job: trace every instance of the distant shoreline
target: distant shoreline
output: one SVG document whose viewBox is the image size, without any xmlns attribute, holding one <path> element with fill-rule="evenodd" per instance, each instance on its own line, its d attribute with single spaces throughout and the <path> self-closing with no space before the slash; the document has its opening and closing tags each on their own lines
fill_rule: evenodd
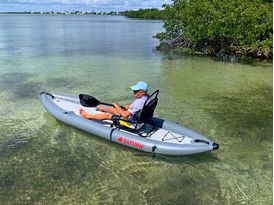
<svg viewBox="0 0 274 205">
<path fill-rule="evenodd" d="M 0 14 L 37 14 L 58 15 L 122 15 L 122 12 L 113 11 L 107 12 L 96 12 L 92 11 L 88 12 L 80 11 L 63 11 L 65 12 L 59 11 L 58 12 L 54 11 L 43 12 L 37 11 L 27 11 L 23 12 L 0 12 Z"/>
</svg>

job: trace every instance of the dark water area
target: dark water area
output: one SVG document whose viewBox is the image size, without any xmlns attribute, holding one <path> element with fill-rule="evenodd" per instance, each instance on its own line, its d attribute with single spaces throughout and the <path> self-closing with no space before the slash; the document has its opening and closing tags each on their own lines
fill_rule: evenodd
<svg viewBox="0 0 274 205">
<path fill-rule="evenodd" d="M 212 58 L 170 55 L 155 50 L 159 42 L 151 37 L 163 30 L 161 21 L 132 20 L 117 16 L 11 15 L 1 14 L 0 19 L 0 141 L 0 204 L 231 204 L 272 204 L 272 194 L 273 164 L 273 111 L 273 62 L 254 61 L 241 63 L 220 61 Z M 132 99 L 129 87 L 138 80 L 147 81 L 150 87 L 149 91 L 160 90 L 158 106 L 154 115 L 162 118 L 177 122 L 206 136 L 220 144 L 220 149 L 213 152 L 181 157 L 155 156 L 130 149 L 110 142 L 78 130 L 57 121 L 47 113 L 40 102 L 39 95 L 41 91 L 49 91 L 71 95 L 82 93 L 90 94 L 105 102 L 129 103 Z"/>
</svg>

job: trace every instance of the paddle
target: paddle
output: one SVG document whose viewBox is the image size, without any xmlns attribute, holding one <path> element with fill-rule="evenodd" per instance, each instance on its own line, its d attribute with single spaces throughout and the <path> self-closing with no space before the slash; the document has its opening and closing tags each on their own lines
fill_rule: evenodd
<svg viewBox="0 0 274 205">
<path fill-rule="evenodd" d="M 81 105 L 85 107 L 95 107 L 101 104 L 109 106 L 113 106 L 113 104 L 112 104 L 101 102 L 99 100 L 92 96 L 90 96 L 86 94 L 79 94 L 79 97 Z"/>
</svg>

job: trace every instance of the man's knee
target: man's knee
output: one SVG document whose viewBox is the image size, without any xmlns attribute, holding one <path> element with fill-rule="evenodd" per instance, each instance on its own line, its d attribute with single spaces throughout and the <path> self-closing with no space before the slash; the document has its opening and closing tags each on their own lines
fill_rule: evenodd
<svg viewBox="0 0 274 205">
<path fill-rule="evenodd" d="M 111 120 L 113 115 L 114 114 L 108 113 L 106 113 L 106 115 L 107 119 Z"/>
</svg>

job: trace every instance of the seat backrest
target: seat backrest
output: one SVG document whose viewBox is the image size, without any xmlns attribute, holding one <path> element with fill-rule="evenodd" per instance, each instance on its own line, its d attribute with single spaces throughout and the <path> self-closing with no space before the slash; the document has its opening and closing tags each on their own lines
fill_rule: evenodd
<svg viewBox="0 0 274 205">
<path fill-rule="evenodd" d="M 157 90 L 151 94 L 147 99 L 140 113 L 136 124 L 136 129 L 138 124 L 139 123 L 144 122 L 148 122 L 152 119 L 154 111 L 157 105 L 158 99 L 157 95 L 158 97 L 159 90 Z"/>
</svg>

